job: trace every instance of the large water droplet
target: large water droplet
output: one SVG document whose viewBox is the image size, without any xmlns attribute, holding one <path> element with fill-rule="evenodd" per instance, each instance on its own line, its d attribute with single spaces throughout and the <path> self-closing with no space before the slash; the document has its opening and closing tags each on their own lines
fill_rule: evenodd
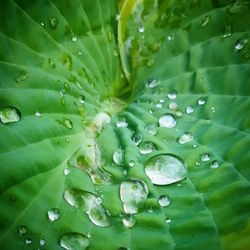
<svg viewBox="0 0 250 250">
<path fill-rule="evenodd" d="M 68 189 L 64 191 L 64 198 L 71 206 L 82 210 L 88 215 L 90 220 L 96 225 L 102 227 L 106 227 L 111 225 L 111 220 L 109 212 L 103 207 L 101 198 L 89 192 L 73 188 L 72 189 Z"/>
<path fill-rule="evenodd" d="M 171 204 L 169 197 L 167 195 L 164 195 L 160 196 L 158 201 L 161 207 L 162 205 L 162 207 L 166 207 Z"/>
<path fill-rule="evenodd" d="M 88 237 L 82 234 L 78 233 L 69 233 L 63 235 L 60 240 L 60 246 L 67 250 L 83 250 L 88 248 L 90 244 Z"/>
<path fill-rule="evenodd" d="M 26 226 L 22 225 L 18 228 L 18 231 L 21 236 L 22 235 L 26 234 L 28 232 Z"/>
<path fill-rule="evenodd" d="M 20 111 L 13 107 L 8 107 L 0 109 L 0 120 L 1 122 L 6 124 L 7 123 L 11 123 L 19 121 L 21 119 L 21 115 Z"/>
<path fill-rule="evenodd" d="M 116 123 L 116 126 L 119 128 L 123 128 L 128 127 L 128 124 L 125 118 L 119 118 Z"/>
<path fill-rule="evenodd" d="M 131 180 L 124 181 L 121 183 L 120 188 L 120 197 L 123 203 L 123 206 L 125 213 L 130 214 L 138 213 L 142 208 L 143 207 L 148 195 L 148 190 L 147 186 L 142 180 L 136 179 L 129 179 Z"/>
<path fill-rule="evenodd" d="M 168 128 L 172 128 L 176 126 L 176 122 L 175 117 L 171 114 L 167 114 L 163 115 L 163 116 L 159 118 L 159 126 L 162 127 Z"/>
<path fill-rule="evenodd" d="M 235 48 L 237 51 L 241 51 L 247 44 L 248 43 L 248 39 L 238 39 L 235 44 Z"/>
<path fill-rule="evenodd" d="M 48 216 L 49 220 L 53 222 L 59 219 L 60 217 L 60 212 L 58 208 L 53 208 L 48 211 Z"/>
<path fill-rule="evenodd" d="M 135 145 L 139 145 L 142 140 L 142 134 L 138 132 L 134 132 L 131 138 L 132 140 L 135 144 Z"/>
<path fill-rule="evenodd" d="M 125 216 L 122 220 L 123 223 L 125 227 L 131 228 L 136 224 L 136 220 L 133 214 L 127 214 L 129 215 L 125 215 Z"/>
<path fill-rule="evenodd" d="M 124 160 L 124 150 L 120 149 L 118 149 L 114 151 L 113 154 L 113 160 L 116 164 L 121 166 L 122 164 L 123 166 Z"/>
<path fill-rule="evenodd" d="M 157 148 L 155 144 L 149 141 L 145 141 L 141 143 L 139 149 L 140 153 L 143 154 L 149 154 L 155 150 Z"/>
<path fill-rule="evenodd" d="M 152 124 L 148 124 L 145 126 L 145 130 L 152 135 L 156 135 L 157 133 L 157 124 L 153 123 Z"/>
<path fill-rule="evenodd" d="M 152 182 L 153 184 L 160 185 L 166 185 L 174 183 L 179 181 L 182 180 L 187 177 L 187 168 L 183 160 L 176 156 L 167 154 L 161 154 L 163 155 L 158 155 L 153 157 L 147 161 L 145 169 L 146 174 Z"/>
<path fill-rule="evenodd" d="M 57 29 L 57 27 L 59 23 L 58 19 L 55 17 L 50 17 L 49 20 L 49 24 L 51 29 L 53 30 Z"/>
<path fill-rule="evenodd" d="M 189 132 L 187 132 L 185 133 L 178 138 L 177 141 L 178 143 L 183 144 L 187 143 L 193 140 L 193 137 L 191 133 Z"/>
<path fill-rule="evenodd" d="M 206 153 L 202 154 L 201 153 L 200 160 L 204 162 L 206 161 L 209 161 L 210 159 L 210 155 Z"/>
<path fill-rule="evenodd" d="M 205 27 L 209 22 L 211 18 L 210 15 L 206 15 L 201 21 L 200 25 L 202 26 L 200 27 Z"/>
</svg>

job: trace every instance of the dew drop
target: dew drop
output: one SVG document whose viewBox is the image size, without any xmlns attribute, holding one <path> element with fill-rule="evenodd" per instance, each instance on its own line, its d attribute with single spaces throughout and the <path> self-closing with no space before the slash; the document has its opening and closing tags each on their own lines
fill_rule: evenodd
<svg viewBox="0 0 250 250">
<path fill-rule="evenodd" d="M 173 91 L 169 92 L 167 96 L 170 100 L 176 99 L 177 95 L 177 93 L 174 89 Z"/>
<path fill-rule="evenodd" d="M 139 145 L 142 140 L 142 134 L 138 132 L 134 132 L 132 135 L 131 140 L 132 138 L 132 141 L 136 144 L 134 145 Z"/>
<path fill-rule="evenodd" d="M 187 168 L 183 160 L 176 156 L 167 154 L 162 154 L 153 157 L 149 159 L 146 163 L 145 172 L 146 174 L 152 182 L 153 184 L 160 185 L 166 185 L 174 183 L 179 181 L 182 180 L 187 177 Z"/>
<path fill-rule="evenodd" d="M 58 220 L 60 217 L 60 213 L 59 209 L 55 208 L 53 208 L 48 211 L 48 216 L 49 220 L 53 222 Z"/>
<path fill-rule="evenodd" d="M 186 114 L 190 114 L 194 112 L 193 106 L 189 105 L 191 106 L 187 106 L 185 110 Z"/>
<path fill-rule="evenodd" d="M 36 117 L 41 117 L 42 115 L 43 114 L 38 111 L 36 111 L 35 114 Z"/>
<path fill-rule="evenodd" d="M 125 216 L 122 220 L 124 226 L 126 227 L 131 228 L 136 224 L 136 220 L 134 216 L 135 215 L 129 214 L 127 215 L 125 215 Z"/>
<path fill-rule="evenodd" d="M 203 154 L 201 154 L 200 159 L 201 161 L 205 162 L 210 160 L 210 158 L 209 154 L 205 153 Z"/>
<path fill-rule="evenodd" d="M 30 238 L 26 238 L 28 239 L 25 239 L 25 244 L 27 245 L 31 245 L 32 241 Z"/>
<path fill-rule="evenodd" d="M 156 106 L 156 108 L 161 109 L 162 107 L 162 103 L 157 103 Z"/>
<path fill-rule="evenodd" d="M 160 206 L 165 207 L 169 206 L 171 202 L 170 201 L 169 197 L 167 195 L 163 195 L 161 196 L 160 196 L 158 201 L 160 205 Z"/>
<path fill-rule="evenodd" d="M 84 104 L 85 103 L 85 99 L 84 95 L 80 95 L 78 99 L 80 104 Z"/>
<path fill-rule="evenodd" d="M 212 162 L 210 167 L 214 169 L 218 168 L 219 166 L 219 162 L 216 160 L 212 161 Z"/>
<path fill-rule="evenodd" d="M 41 246 L 44 246 L 46 243 L 47 242 L 43 239 L 39 239 L 41 240 L 39 242 Z"/>
<path fill-rule="evenodd" d="M 0 121 L 5 124 L 10 123 L 16 122 L 20 120 L 21 119 L 21 115 L 20 111 L 13 107 L 8 107 L 0 109 Z"/>
<path fill-rule="evenodd" d="M 78 41 L 78 37 L 77 36 L 73 36 L 71 40 L 73 41 L 71 42 L 77 42 Z"/>
<path fill-rule="evenodd" d="M 191 133 L 189 132 L 187 132 L 185 133 L 178 138 L 177 141 L 178 143 L 183 144 L 187 143 L 193 140 L 193 137 Z"/>
<path fill-rule="evenodd" d="M 128 164 L 130 168 L 131 167 L 134 167 L 135 166 L 135 162 L 132 160 L 130 160 Z"/>
<path fill-rule="evenodd" d="M 209 22 L 211 18 L 210 15 L 206 15 L 201 21 L 200 25 L 202 26 L 200 27 L 205 27 Z"/>
<path fill-rule="evenodd" d="M 225 26 L 223 32 L 223 38 L 227 38 L 231 36 L 232 35 L 231 26 L 230 24 L 229 24 Z"/>
<path fill-rule="evenodd" d="M 171 219 L 167 218 L 166 220 L 166 224 L 167 222 L 168 224 L 171 223 Z"/>
<path fill-rule="evenodd" d="M 65 249 L 68 250 L 83 250 L 88 248 L 90 244 L 88 237 L 82 234 L 78 233 L 69 233 L 63 235 L 60 240 L 60 246 Z"/>
<path fill-rule="evenodd" d="M 151 78 L 149 79 L 148 80 L 148 81 L 146 85 L 147 88 L 154 88 L 156 87 L 161 83 L 155 79 Z"/>
<path fill-rule="evenodd" d="M 142 33 L 146 30 L 145 29 L 143 25 L 141 25 L 138 30 L 140 32 L 138 33 Z"/>
<path fill-rule="evenodd" d="M 175 102 L 170 102 L 168 107 L 169 107 L 170 110 L 176 110 L 178 106 L 179 105 Z"/>
<path fill-rule="evenodd" d="M 50 17 L 49 20 L 49 24 L 51 29 L 53 30 L 57 29 L 57 27 L 59 23 L 58 19 L 55 17 Z"/>
<path fill-rule="evenodd" d="M 157 133 L 157 124 L 153 123 L 149 124 L 148 124 L 145 126 L 145 130 L 152 135 L 156 135 Z"/>
<path fill-rule="evenodd" d="M 62 124 L 66 127 L 70 129 L 74 128 L 73 127 L 73 124 L 71 120 L 66 118 L 63 118 Z"/>
<path fill-rule="evenodd" d="M 248 43 L 248 39 L 238 39 L 235 44 L 235 48 L 237 51 L 241 51 L 247 44 Z"/>
<path fill-rule="evenodd" d="M 151 154 L 149 153 L 153 152 L 153 150 L 156 150 L 156 145 L 153 143 L 149 141 L 145 141 L 141 143 L 139 149 L 140 153 L 143 154 Z"/>
<path fill-rule="evenodd" d="M 159 118 L 159 126 L 162 127 L 168 128 L 172 128 L 176 126 L 176 122 L 175 117 L 171 114 L 167 114 L 163 115 L 163 116 Z"/>
<path fill-rule="evenodd" d="M 70 174 L 70 169 L 69 168 L 65 168 L 63 171 L 64 175 L 66 176 Z"/>
<path fill-rule="evenodd" d="M 147 186 L 142 180 L 136 179 L 129 179 L 131 180 L 124 181 L 121 183 L 120 188 L 120 196 L 121 200 L 123 203 L 123 208 L 126 214 L 131 214 L 138 213 L 142 208 L 143 207 L 148 195 L 148 190 Z"/>
<path fill-rule="evenodd" d="M 128 127 L 128 124 L 125 118 L 119 118 L 116 123 L 116 126 L 119 128 L 124 128 Z"/>
<path fill-rule="evenodd" d="M 199 98 L 197 102 L 199 106 L 200 105 L 201 106 L 205 104 L 206 103 L 206 99 L 202 97 L 203 98 Z"/>
<path fill-rule="evenodd" d="M 27 233 L 28 232 L 26 226 L 22 225 L 18 228 L 18 233 L 21 235 L 23 235 Z"/>
<path fill-rule="evenodd" d="M 116 164 L 120 166 L 123 165 L 124 161 L 124 150 L 120 149 L 118 149 L 114 151 L 113 154 L 113 160 Z"/>
</svg>

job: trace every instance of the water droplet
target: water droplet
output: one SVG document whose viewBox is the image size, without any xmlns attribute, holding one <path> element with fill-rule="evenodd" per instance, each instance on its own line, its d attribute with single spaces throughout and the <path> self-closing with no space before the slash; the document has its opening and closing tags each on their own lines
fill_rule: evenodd
<svg viewBox="0 0 250 250">
<path fill-rule="evenodd" d="M 47 242 L 43 239 L 39 239 L 41 240 L 39 242 L 41 246 L 44 246 L 46 243 Z"/>
<path fill-rule="evenodd" d="M 203 154 L 201 154 L 200 159 L 201 161 L 205 162 L 210 160 L 210 158 L 209 154 L 205 153 Z"/>
<path fill-rule="evenodd" d="M 187 106 L 185 111 L 186 111 L 187 114 L 190 114 L 194 112 L 193 106 L 189 105 L 191 106 Z"/>
<path fill-rule="evenodd" d="M 128 124 L 125 118 L 119 118 L 116 123 L 116 126 L 119 128 L 124 128 L 128 127 Z"/>
<path fill-rule="evenodd" d="M 63 171 L 64 175 L 66 176 L 70 174 L 70 169 L 69 168 L 65 168 Z"/>
<path fill-rule="evenodd" d="M 102 227 L 106 227 L 111 225 L 111 220 L 109 212 L 103 207 L 101 198 L 92 193 L 85 191 L 73 188 L 72 189 L 68 189 L 64 191 L 64 196 L 63 196 L 67 203 L 73 207 L 83 210 L 89 217 L 92 223 L 98 226 Z"/>
<path fill-rule="evenodd" d="M 175 37 L 174 33 L 172 33 L 168 35 L 167 38 L 168 41 L 173 41 Z"/>
<path fill-rule="evenodd" d="M 43 27 L 45 27 L 45 23 L 44 22 L 40 22 L 40 25 Z"/>
<path fill-rule="evenodd" d="M 143 25 L 141 25 L 138 30 L 140 32 L 138 33 L 142 33 L 146 30 L 145 29 Z"/>
<path fill-rule="evenodd" d="M 29 75 L 28 72 L 24 71 L 19 71 L 16 77 L 14 77 L 14 80 L 18 83 L 26 80 L 29 79 Z"/>
<path fill-rule="evenodd" d="M 178 138 L 177 141 L 178 143 L 183 144 L 187 143 L 193 140 L 193 137 L 191 133 L 189 132 L 187 132 L 185 133 Z"/>
<path fill-rule="evenodd" d="M 35 116 L 39 117 L 43 116 L 41 115 L 43 114 L 38 111 L 36 111 L 35 114 Z"/>
<path fill-rule="evenodd" d="M 160 109 L 161 107 L 162 109 L 162 103 L 157 103 L 156 106 L 156 108 Z"/>
<path fill-rule="evenodd" d="M 70 129 L 74 128 L 73 127 L 73 124 L 71 120 L 66 118 L 63 118 L 62 124 L 66 127 Z"/>
<path fill-rule="evenodd" d="M 132 160 L 130 160 L 128 164 L 130 168 L 131 167 L 134 167 L 135 166 L 135 162 Z"/>
<path fill-rule="evenodd" d="M 22 235 L 26 234 L 28 232 L 26 226 L 22 225 L 18 228 L 18 231 L 21 236 Z"/>
<path fill-rule="evenodd" d="M 237 51 L 241 51 L 247 44 L 248 43 L 248 39 L 238 39 L 235 44 L 235 48 Z"/>
<path fill-rule="evenodd" d="M 219 166 L 219 162 L 216 160 L 214 160 L 211 164 L 211 166 L 210 167 L 214 169 L 218 168 Z"/>
<path fill-rule="evenodd" d="M 205 104 L 206 103 L 206 99 L 202 97 L 203 98 L 199 98 L 197 102 L 199 106 L 200 105 L 201 106 Z"/>
<path fill-rule="evenodd" d="M 73 36 L 71 40 L 73 41 L 71 42 L 77 42 L 78 41 L 78 37 L 77 36 Z"/>
<path fill-rule="evenodd" d="M 113 160 L 116 164 L 120 166 L 123 165 L 124 161 L 124 150 L 120 149 L 118 149 L 114 151 L 113 154 Z"/>
<path fill-rule="evenodd" d="M 230 23 L 228 26 L 227 24 L 224 28 L 223 33 L 223 37 L 226 38 L 230 37 L 232 34 L 231 27 Z"/>
<path fill-rule="evenodd" d="M 206 15 L 201 21 L 200 25 L 202 26 L 200 27 L 205 27 L 209 22 L 211 18 L 210 15 Z"/>
<path fill-rule="evenodd" d="M 134 216 L 135 215 L 127 214 L 129 215 L 125 215 L 125 216 L 122 220 L 124 226 L 130 228 L 131 228 L 136 224 L 136 220 Z"/>
<path fill-rule="evenodd" d="M 154 88 L 156 87 L 161 83 L 155 79 L 151 78 L 149 79 L 148 80 L 148 81 L 146 85 L 147 88 Z"/>
<path fill-rule="evenodd" d="M 59 23 L 58 19 L 55 17 L 50 17 L 49 20 L 49 24 L 51 29 L 53 30 L 57 29 L 57 27 Z"/>
<path fill-rule="evenodd" d="M 216 109 L 215 111 L 215 107 L 211 107 L 212 112 L 215 113 Z"/>
<path fill-rule="evenodd" d="M 183 160 L 176 156 L 167 154 L 161 154 L 163 155 L 158 155 L 153 157 L 147 161 L 145 169 L 146 174 L 152 182 L 153 184 L 160 185 L 166 185 L 174 183 L 179 181 L 182 180 L 187 177 L 187 168 Z"/>
<path fill-rule="evenodd" d="M 167 195 L 164 195 L 160 196 L 158 201 L 161 207 L 162 205 L 162 207 L 166 207 L 171 204 L 169 197 Z"/>
<path fill-rule="evenodd" d="M 145 130 L 152 135 L 156 135 L 157 133 L 157 124 L 153 123 L 149 124 L 148 124 L 145 126 Z"/>
<path fill-rule="evenodd" d="M 55 208 L 53 208 L 48 211 L 48 216 L 49 220 L 53 222 L 59 219 L 60 217 L 60 213 L 59 209 Z"/>
<path fill-rule="evenodd" d="M 153 152 L 153 150 L 156 150 L 156 145 L 153 143 L 149 141 L 145 141 L 141 143 L 139 149 L 140 153 L 143 154 L 151 154 L 149 153 Z"/>
<path fill-rule="evenodd" d="M 80 104 L 84 104 L 85 102 L 85 97 L 82 95 L 80 95 L 78 99 Z"/>
<path fill-rule="evenodd" d="M 142 140 L 142 134 L 138 132 L 134 132 L 131 138 L 132 140 L 135 144 L 135 145 L 139 145 Z"/>
<path fill-rule="evenodd" d="M 25 239 L 25 244 L 27 245 L 31 245 L 32 241 L 30 238 L 26 238 L 28 239 Z"/>
<path fill-rule="evenodd" d="M 177 92 L 174 90 L 170 92 L 169 91 L 168 95 L 167 95 L 170 100 L 176 99 L 177 95 Z"/>
<path fill-rule="evenodd" d="M 170 110 L 176 110 L 178 106 L 179 105 L 175 102 L 170 102 L 168 107 L 169 107 Z"/>
<path fill-rule="evenodd" d="M 176 122 L 175 117 L 171 114 L 167 114 L 163 115 L 163 116 L 159 118 L 159 126 L 162 127 L 168 128 L 172 128 L 176 126 Z"/>
<path fill-rule="evenodd" d="M 65 249 L 68 250 L 83 250 L 88 248 L 90 244 L 88 237 L 82 234 L 78 233 L 69 233 L 63 235 L 60 240 L 60 246 Z"/>
<path fill-rule="evenodd" d="M 121 183 L 120 188 L 120 196 L 122 203 L 123 201 L 123 206 L 125 213 L 130 214 L 138 213 L 142 208 L 143 207 L 148 195 L 148 190 L 147 186 L 142 180 L 136 179 L 129 179 L 131 180 L 124 181 Z"/>
<path fill-rule="evenodd" d="M 20 111 L 13 107 L 8 107 L 0 109 L 0 121 L 5 124 L 10 123 L 16 122 L 20 120 L 21 119 L 21 115 Z"/>
<path fill-rule="evenodd" d="M 171 219 L 167 218 L 166 220 L 166 224 L 167 222 L 168 224 L 171 223 Z"/>
<path fill-rule="evenodd" d="M 155 212 L 154 211 L 152 206 L 149 206 L 148 208 L 148 212 L 151 213 Z"/>
</svg>

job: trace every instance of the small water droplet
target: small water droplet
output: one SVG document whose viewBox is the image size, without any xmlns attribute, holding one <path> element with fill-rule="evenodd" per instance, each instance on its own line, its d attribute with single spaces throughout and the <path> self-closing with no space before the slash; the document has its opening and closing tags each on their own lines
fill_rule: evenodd
<svg viewBox="0 0 250 250">
<path fill-rule="evenodd" d="M 128 164 L 130 168 L 131 167 L 134 167 L 135 166 L 135 162 L 132 160 L 130 160 Z"/>
<path fill-rule="evenodd" d="M 237 51 L 241 51 L 247 44 L 248 43 L 248 39 L 238 39 L 235 44 L 235 48 Z"/>
<path fill-rule="evenodd" d="M 153 143 L 149 141 L 145 141 L 141 143 L 139 149 L 140 153 L 143 154 L 149 154 L 155 150 L 156 150 L 156 145 Z"/>
<path fill-rule="evenodd" d="M 145 125 L 145 130 L 152 135 L 156 135 L 157 133 L 157 124 L 156 123 L 153 123 Z"/>
<path fill-rule="evenodd" d="M 31 245 L 32 241 L 30 238 L 26 238 L 28 239 L 25 239 L 25 244 L 27 245 Z"/>
<path fill-rule="evenodd" d="M 162 107 L 162 103 L 158 103 L 154 106 L 156 106 L 156 108 L 161 109 Z"/>
<path fill-rule="evenodd" d="M 167 222 L 168 224 L 171 223 L 171 219 L 167 218 L 166 220 L 166 224 Z"/>
<path fill-rule="evenodd" d="M 66 118 L 63 118 L 62 124 L 66 127 L 70 129 L 74 128 L 73 127 L 73 124 L 71 120 Z"/>
<path fill-rule="evenodd" d="M 45 23 L 44 22 L 40 22 L 40 25 L 43 27 L 45 27 Z"/>
<path fill-rule="evenodd" d="M 58 208 L 53 208 L 48 211 L 48 216 L 49 220 L 53 222 L 59 219 L 60 217 L 60 212 Z"/>
<path fill-rule="evenodd" d="M 125 215 L 125 216 L 122 220 L 124 226 L 130 228 L 131 228 L 136 224 L 136 220 L 134 216 L 135 215 L 127 214 L 129 215 Z"/>
<path fill-rule="evenodd" d="M 154 211 L 152 206 L 149 206 L 148 208 L 148 212 L 151 213 L 155 212 Z"/>
<path fill-rule="evenodd" d="M 73 36 L 71 40 L 73 41 L 71 42 L 77 42 L 78 41 L 78 37 L 77 36 Z"/>
<path fill-rule="evenodd" d="M 18 231 L 21 236 L 22 235 L 26 234 L 28 232 L 26 226 L 22 225 L 18 228 Z"/>
<path fill-rule="evenodd" d="M 124 161 L 124 150 L 120 149 L 118 149 L 114 151 L 113 154 L 113 160 L 116 164 L 120 166 L 123 165 Z"/>
<path fill-rule="evenodd" d="M 21 114 L 19 110 L 13 107 L 8 107 L 0 109 L 0 121 L 5 124 L 10 123 L 16 122 L 20 120 L 21 118 Z"/>
<path fill-rule="evenodd" d="M 69 168 L 65 168 L 63 171 L 64 175 L 66 176 L 70 174 L 70 169 Z"/>
<path fill-rule="evenodd" d="M 43 114 L 38 111 L 36 111 L 35 114 L 35 116 L 39 117 L 43 116 L 41 115 Z"/>
<path fill-rule="evenodd" d="M 187 106 L 185 110 L 186 112 L 186 114 L 190 114 L 194 112 L 193 106 L 189 105 L 191 106 Z"/>
<path fill-rule="evenodd" d="M 132 140 L 135 144 L 135 145 L 139 145 L 142 140 L 142 134 L 138 132 L 134 132 L 131 138 Z"/>
<path fill-rule="evenodd" d="M 167 96 L 170 100 L 176 99 L 177 95 L 177 93 L 174 89 L 173 91 L 169 92 Z"/>
<path fill-rule="evenodd" d="M 163 115 L 163 116 L 159 118 L 159 126 L 162 127 L 168 128 L 172 128 L 176 126 L 176 121 L 175 117 L 171 114 L 167 114 Z"/>
<path fill-rule="evenodd" d="M 206 15 L 201 21 L 200 25 L 202 26 L 200 27 L 205 27 L 210 21 L 211 18 L 210 15 Z"/>
<path fill-rule="evenodd" d="M 85 99 L 84 95 L 80 95 L 78 98 L 80 104 L 84 104 L 85 103 Z"/>
<path fill-rule="evenodd" d="M 43 239 L 39 239 L 41 240 L 39 242 L 41 246 L 44 246 L 46 243 L 47 242 Z"/>
<path fill-rule="evenodd" d="M 55 17 L 50 17 L 49 20 L 49 24 L 51 29 L 53 30 L 57 29 L 57 27 L 59 23 L 58 19 Z"/>
<path fill-rule="evenodd" d="M 115 20 L 118 21 L 119 21 L 120 17 L 120 15 L 118 14 L 115 15 Z"/>
<path fill-rule="evenodd" d="M 146 30 L 145 29 L 143 25 L 141 25 L 138 30 L 140 32 L 138 33 L 142 33 Z"/>
<path fill-rule="evenodd" d="M 191 133 L 189 132 L 185 132 L 184 134 L 180 136 L 177 140 L 178 143 L 183 144 L 187 143 L 193 140 L 193 137 Z"/>
<path fill-rule="evenodd" d="M 206 103 L 206 99 L 202 97 L 203 98 L 199 98 L 197 102 L 199 106 L 200 105 L 201 106 L 205 104 Z"/>
<path fill-rule="evenodd" d="M 187 177 L 187 168 L 183 160 L 176 156 L 167 154 L 162 154 L 153 157 L 149 159 L 146 163 L 145 172 L 146 174 L 152 182 L 153 184 L 160 185 L 166 185 L 174 183 L 179 181 L 182 180 Z"/>
<path fill-rule="evenodd" d="M 214 169 L 218 168 L 219 166 L 219 162 L 216 160 L 212 161 L 212 162 L 210 167 Z"/>
<path fill-rule="evenodd" d="M 65 249 L 68 250 L 78 250 L 76 249 L 82 250 L 87 249 L 90 245 L 90 243 L 88 237 L 82 234 L 78 233 L 69 233 L 63 235 L 60 240 L 60 246 Z"/>
<path fill-rule="evenodd" d="M 158 201 L 160 205 L 160 206 L 165 207 L 169 206 L 171 202 L 170 201 L 169 197 L 167 195 L 163 195 L 161 196 L 160 196 Z"/>
<path fill-rule="evenodd" d="M 170 33 L 167 37 L 168 42 L 169 41 L 173 41 L 175 37 L 174 33 Z"/>
<path fill-rule="evenodd" d="M 210 160 L 210 158 L 209 154 L 205 153 L 203 154 L 201 154 L 200 159 L 201 161 L 205 162 Z"/>
<path fill-rule="evenodd" d="M 160 83 L 158 80 L 151 78 L 149 79 L 148 80 L 148 81 L 146 85 L 147 88 L 153 88 L 157 87 Z"/>
<path fill-rule="evenodd" d="M 142 208 L 143 207 L 148 195 L 148 190 L 147 186 L 142 180 L 136 179 L 129 179 L 131 180 L 124 181 L 121 183 L 120 188 L 120 196 L 121 200 L 123 203 L 123 207 L 126 214 L 131 214 L 138 213 Z"/>
<path fill-rule="evenodd" d="M 223 32 L 223 38 L 227 38 L 231 36 L 232 35 L 231 26 L 230 24 L 229 24 L 225 26 Z"/>
<path fill-rule="evenodd" d="M 170 110 L 176 110 L 178 106 L 179 105 L 175 102 L 170 102 L 168 106 Z"/>
<path fill-rule="evenodd" d="M 119 128 L 124 128 L 128 127 L 128 124 L 125 118 L 119 118 L 116 123 L 116 126 Z"/>
</svg>

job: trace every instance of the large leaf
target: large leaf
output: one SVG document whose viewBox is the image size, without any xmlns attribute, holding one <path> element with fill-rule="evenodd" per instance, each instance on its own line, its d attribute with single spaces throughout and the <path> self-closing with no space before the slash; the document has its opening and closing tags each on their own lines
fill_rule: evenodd
<svg viewBox="0 0 250 250">
<path fill-rule="evenodd" d="M 0 243 L 1 249 L 86 249 L 165 249 L 192 250 L 204 248 L 215 249 L 245 250 L 249 248 L 250 220 L 250 152 L 250 98 L 249 64 L 250 54 L 249 40 L 250 28 L 250 1 L 210 0 L 140 0 L 71 0 L 1 0 L 0 5 L 0 140 L 0 201 Z"/>
</svg>

